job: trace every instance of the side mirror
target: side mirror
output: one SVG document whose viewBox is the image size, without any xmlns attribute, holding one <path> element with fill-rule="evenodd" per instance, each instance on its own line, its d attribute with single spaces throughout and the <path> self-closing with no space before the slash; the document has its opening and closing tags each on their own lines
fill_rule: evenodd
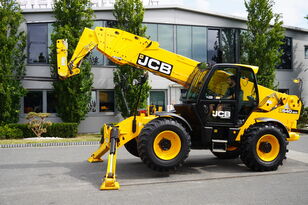
<svg viewBox="0 0 308 205">
<path fill-rule="evenodd" d="M 148 72 L 145 72 L 141 78 L 140 79 L 139 84 L 142 85 L 148 80 Z"/>
</svg>

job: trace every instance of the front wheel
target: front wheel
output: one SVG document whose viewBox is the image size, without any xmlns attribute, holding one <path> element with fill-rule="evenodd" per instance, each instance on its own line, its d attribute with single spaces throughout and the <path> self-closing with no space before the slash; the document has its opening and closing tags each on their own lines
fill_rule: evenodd
<svg viewBox="0 0 308 205">
<path fill-rule="evenodd" d="M 159 171 L 165 171 L 174 170 L 182 165 L 187 157 L 190 151 L 190 137 L 183 125 L 176 121 L 171 118 L 157 118 L 145 125 L 138 137 L 138 152 L 140 157 L 144 163 L 148 165 L 151 169 Z"/>
<path fill-rule="evenodd" d="M 286 135 L 283 130 L 274 124 L 268 123 L 261 123 L 250 126 L 250 128 L 246 130 L 242 138 L 242 146 L 241 159 L 245 165 L 253 170 L 258 171 L 270 171 L 277 170 L 278 166 L 282 165 L 282 161 L 286 158 L 285 157 L 287 150 L 287 146 Z"/>
</svg>

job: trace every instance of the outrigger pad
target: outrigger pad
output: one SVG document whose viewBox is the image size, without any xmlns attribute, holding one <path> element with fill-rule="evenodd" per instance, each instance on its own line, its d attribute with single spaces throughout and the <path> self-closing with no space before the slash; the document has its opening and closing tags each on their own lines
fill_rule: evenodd
<svg viewBox="0 0 308 205">
<path fill-rule="evenodd" d="M 89 157 L 87 161 L 91 163 L 99 162 L 103 162 L 104 160 L 100 158 L 95 158 L 92 156 L 90 157 Z"/>
<path fill-rule="evenodd" d="M 105 179 L 100 188 L 102 190 L 118 190 L 120 187 L 119 183 L 114 180 L 116 179 L 112 178 L 105 178 Z"/>
</svg>

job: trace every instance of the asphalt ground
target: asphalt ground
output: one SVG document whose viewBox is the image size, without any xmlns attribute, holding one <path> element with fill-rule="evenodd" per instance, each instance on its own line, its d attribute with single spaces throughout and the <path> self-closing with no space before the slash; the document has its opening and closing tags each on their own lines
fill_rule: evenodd
<svg viewBox="0 0 308 205">
<path fill-rule="evenodd" d="M 278 170 L 273 172 L 254 172 L 248 169 L 239 159 L 231 160 L 220 160 L 214 157 L 208 150 L 192 150 L 183 167 L 173 173 L 159 173 L 151 170 L 144 165 L 139 158 L 132 156 L 123 148 L 119 150 L 117 164 L 117 179 L 121 186 L 119 191 L 99 191 L 101 181 L 106 171 L 106 162 L 100 163 L 87 163 L 87 159 L 96 149 L 98 145 L 59 147 L 27 148 L 0 148 L 0 204 L 94 204 L 280 204 L 308 204 L 308 135 L 303 135 L 298 142 L 290 142 L 288 158 Z"/>
</svg>

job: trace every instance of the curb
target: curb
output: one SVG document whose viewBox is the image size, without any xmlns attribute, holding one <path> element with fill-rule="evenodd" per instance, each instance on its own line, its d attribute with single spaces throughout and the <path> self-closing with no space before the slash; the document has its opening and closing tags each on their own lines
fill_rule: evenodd
<svg viewBox="0 0 308 205">
<path fill-rule="evenodd" d="M 83 142 L 60 142 L 44 143 L 40 143 L 22 144 L 0 144 L 0 148 L 17 148 L 34 147 L 45 147 L 62 146 L 67 146 L 84 145 L 97 145 L 101 142 L 97 141 L 87 141 Z"/>
</svg>

